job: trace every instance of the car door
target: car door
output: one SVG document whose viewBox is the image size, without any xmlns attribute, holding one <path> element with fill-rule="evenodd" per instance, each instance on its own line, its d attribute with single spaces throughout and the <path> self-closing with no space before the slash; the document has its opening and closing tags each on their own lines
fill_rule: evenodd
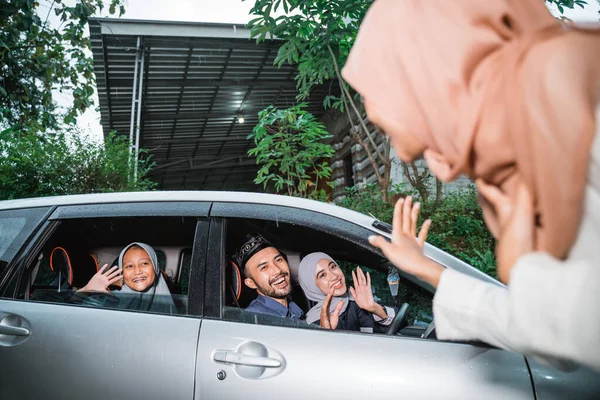
<svg viewBox="0 0 600 400">
<path fill-rule="evenodd" d="M 208 283 L 205 289 L 205 314 L 199 342 L 196 397 L 206 399 L 228 398 L 295 399 L 402 398 L 411 399 L 453 398 L 458 399 L 533 399 L 534 395 L 526 362 L 522 356 L 486 346 L 433 340 L 352 332 L 328 331 L 285 319 L 255 315 L 246 315 L 242 309 L 237 313 L 225 313 L 223 305 L 224 289 L 221 281 Z M 214 203 L 210 217 L 215 217 L 210 234 L 207 265 L 208 274 L 218 276 L 223 274 L 224 242 L 227 218 L 253 218 L 273 221 L 277 224 L 287 223 L 330 233 L 346 241 L 347 245 L 369 248 L 367 237 L 374 232 L 345 220 L 311 211 L 278 206 Z"/>
<path fill-rule="evenodd" d="M 0 289 L 0 399 L 163 399 L 167 398 L 190 399 L 194 398 L 196 347 L 199 333 L 202 298 L 196 299 L 203 274 L 208 222 L 206 218 L 210 203 L 191 203 L 141 203 L 87 205 L 58 207 L 34 237 L 25 246 L 19 257 L 8 265 L 2 276 L 10 277 Z M 189 281 L 189 307 L 183 315 L 164 315 L 30 300 L 22 295 L 23 280 L 35 263 L 33 259 L 57 225 L 71 219 L 125 217 L 150 218 L 159 216 L 178 217 L 190 217 L 196 224 L 192 225 L 193 251 Z M 164 228 L 156 225 L 157 230 Z"/>
</svg>

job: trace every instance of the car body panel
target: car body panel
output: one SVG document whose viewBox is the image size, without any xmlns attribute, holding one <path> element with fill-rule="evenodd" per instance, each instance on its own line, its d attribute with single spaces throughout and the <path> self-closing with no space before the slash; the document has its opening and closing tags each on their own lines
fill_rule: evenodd
<svg viewBox="0 0 600 400">
<path fill-rule="evenodd" d="M 425 399 L 534 399 L 533 391 L 523 356 L 489 347 L 378 335 L 269 326 L 204 319 L 199 343 L 196 399 L 243 399 L 249 396 L 265 400 L 294 399 L 332 399 L 386 398 Z M 272 371 L 267 368 L 262 373 L 257 366 L 259 377 L 248 377 L 233 364 L 214 361 L 214 353 L 218 350 L 234 350 L 249 342 L 259 343 L 269 349 L 271 358 L 283 357 L 282 366 Z M 216 377 L 219 371 L 225 372 L 227 378 L 220 380 Z"/>
<path fill-rule="evenodd" d="M 31 333 L 24 341 L 15 345 L 7 345 L 7 337 L 0 338 L 0 399 L 38 399 L 49 398 L 72 399 L 163 399 L 167 398 L 192 399 L 194 386 L 195 352 L 200 325 L 199 319 L 92 308 L 0 299 L 0 318 L 6 320 L 7 315 L 18 316 L 29 326 Z"/>
</svg>

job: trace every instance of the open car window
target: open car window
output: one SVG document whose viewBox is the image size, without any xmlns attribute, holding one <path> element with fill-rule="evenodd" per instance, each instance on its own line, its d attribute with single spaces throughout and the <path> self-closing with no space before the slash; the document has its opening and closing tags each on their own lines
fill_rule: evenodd
<svg viewBox="0 0 600 400">
<path fill-rule="evenodd" d="M 391 266 L 388 260 L 371 250 L 358 245 L 349 238 L 320 229 L 295 223 L 243 218 L 229 218 L 226 224 L 226 236 L 225 251 L 226 255 L 225 278 L 223 285 L 223 319 L 246 323 L 286 326 L 301 328 L 315 328 L 302 321 L 295 321 L 289 318 L 265 317 L 245 310 L 253 299 L 257 297 L 256 291 L 249 288 L 243 283 L 243 275 L 239 286 L 235 284 L 236 279 L 231 279 L 232 274 L 230 262 L 244 240 L 247 233 L 254 232 L 260 233 L 276 247 L 287 255 L 293 289 L 290 298 L 300 306 L 305 315 L 315 303 L 307 299 L 298 282 L 298 268 L 301 259 L 309 253 L 317 251 L 327 253 L 337 262 L 344 274 L 347 287 L 353 284 L 351 272 L 358 266 L 370 273 L 374 298 L 379 304 L 398 309 L 404 302 L 410 305 L 407 318 L 408 326 L 403 335 L 419 337 L 433 320 L 432 305 L 433 292 L 407 279 L 400 278 L 397 295 L 392 295 L 387 279 Z M 356 225 L 354 235 L 363 234 L 368 237 L 370 232 Z"/>
<path fill-rule="evenodd" d="M 186 314 L 188 309 L 188 285 L 190 270 L 190 255 L 198 219 L 194 217 L 121 217 L 68 219 L 59 221 L 57 227 L 43 245 L 34 262 L 23 269 L 20 288 L 17 297 L 23 300 L 58 303 L 69 305 L 168 314 Z M 140 242 L 151 246 L 156 253 L 159 272 L 152 285 L 144 291 L 128 290 L 123 280 L 116 282 L 105 292 L 82 290 L 94 275 L 107 263 L 107 270 L 118 263 L 118 257 L 122 249 L 132 242 Z"/>
</svg>

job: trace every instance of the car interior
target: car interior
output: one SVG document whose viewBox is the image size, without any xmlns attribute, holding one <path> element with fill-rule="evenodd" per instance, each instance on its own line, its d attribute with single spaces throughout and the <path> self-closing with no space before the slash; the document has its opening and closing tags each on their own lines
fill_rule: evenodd
<svg viewBox="0 0 600 400">
<path fill-rule="evenodd" d="M 401 281 L 397 297 L 391 295 L 387 281 L 387 275 L 391 266 L 388 260 L 373 252 L 355 245 L 341 237 L 303 226 L 275 221 L 248 219 L 229 219 L 227 225 L 225 300 L 225 310 L 239 318 L 240 313 L 233 310 L 247 307 L 258 294 L 243 283 L 243 273 L 233 260 L 238 249 L 245 241 L 246 234 L 252 232 L 260 233 L 284 254 L 288 262 L 293 287 L 292 300 L 302 308 L 305 313 L 315 304 L 306 298 L 299 284 L 298 275 L 300 260 L 306 255 L 315 251 L 325 252 L 335 259 L 345 273 L 347 286 L 351 284 L 352 280 L 350 271 L 358 266 L 370 272 L 375 300 L 384 305 L 401 309 L 404 304 L 408 305 L 406 322 L 399 326 L 395 334 L 405 336 L 422 337 L 433 319 L 432 310 L 432 293 L 412 282 L 405 279 Z"/>
<path fill-rule="evenodd" d="M 188 217 L 130 217 L 126 218 L 71 219 L 61 221 L 58 226 L 44 245 L 33 266 L 28 269 L 27 279 L 22 280 L 22 298 L 41 301 L 67 302 L 70 296 L 78 289 L 82 288 L 103 265 L 108 264 L 109 268 L 118 263 L 118 257 L 123 247 L 134 241 L 151 244 L 156 253 L 160 271 L 168 287 L 178 312 L 184 314 L 187 310 L 187 291 L 196 219 Z M 110 289 L 120 289 L 120 283 L 110 287 Z"/>
<path fill-rule="evenodd" d="M 126 217 L 122 218 L 94 218 L 62 220 L 44 244 L 34 264 L 29 267 L 21 283 L 20 294 L 22 298 L 38 301 L 67 302 L 76 291 L 86 285 L 95 273 L 106 264 L 110 267 L 117 264 L 119 254 L 123 247 L 135 241 L 149 244 L 155 249 L 161 273 L 167 284 L 178 314 L 187 314 L 187 295 L 192 249 L 197 219 L 190 217 Z M 285 255 L 290 269 L 293 288 L 292 299 L 306 313 L 314 304 L 306 298 L 299 284 L 298 275 L 300 260 L 309 253 L 316 251 L 325 252 L 334 258 L 345 273 L 347 286 L 352 284 L 351 271 L 359 266 L 370 273 L 375 301 L 406 313 L 405 319 L 396 326 L 393 334 L 415 337 L 422 337 L 432 321 L 432 300 L 433 294 L 408 279 L 402 279 L 397 296 L 392 296 L 386 279 L 391 266 L 387 260 L 376 253 L 356 245 L 345 238 L 305 226 L 275 221 L 241 218 L 227 220 L 226 233 L 223 296 L 223 317 L 243 322 L 247 320 L 258 323 L 265 318 L 247 317 L 243 311 L 257 295 L 255 290 L 248 288 L 244 283 L 243 272 L 233 261 L 238 248 L 244 241 L 247 233 L 258 232 L 274 244 Z M 289 325 L 287 321 L 275 320 L 266 324 Z M 113 285 L 110 290 L 119 290 L 121 285 Z"/>
</svg>

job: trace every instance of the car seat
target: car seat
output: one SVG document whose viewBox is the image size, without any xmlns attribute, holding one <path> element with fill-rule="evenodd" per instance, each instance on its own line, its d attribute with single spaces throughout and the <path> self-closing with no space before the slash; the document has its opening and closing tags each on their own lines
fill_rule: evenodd
<svg viewBox="0 0 600 400">
<path fill-rule="evenodd" d="M 244 298 L 242 298 L 242 294 L 244 286 L 242 275 L 240 269 L 235 262 L 231 261 L 226 263 L 225 280 L 225 305 L 227 306 L 246 307 L 252 299 L 248 300 L 248 296 L 246 292 Z M 240 301 L 245 305 L 241 305 Z"/>
<path fill-rule="evenodd" d="M 59 292 L 71 289 L 73 285 L 73 272 L 70 258 L 66 250 L 62 247 L 55 247 L 50 254 L 49 265 L 51 270 L 56 273 L 56 276 L 50 285 L 52 287 L 56 287 Z"/>
</svg>

